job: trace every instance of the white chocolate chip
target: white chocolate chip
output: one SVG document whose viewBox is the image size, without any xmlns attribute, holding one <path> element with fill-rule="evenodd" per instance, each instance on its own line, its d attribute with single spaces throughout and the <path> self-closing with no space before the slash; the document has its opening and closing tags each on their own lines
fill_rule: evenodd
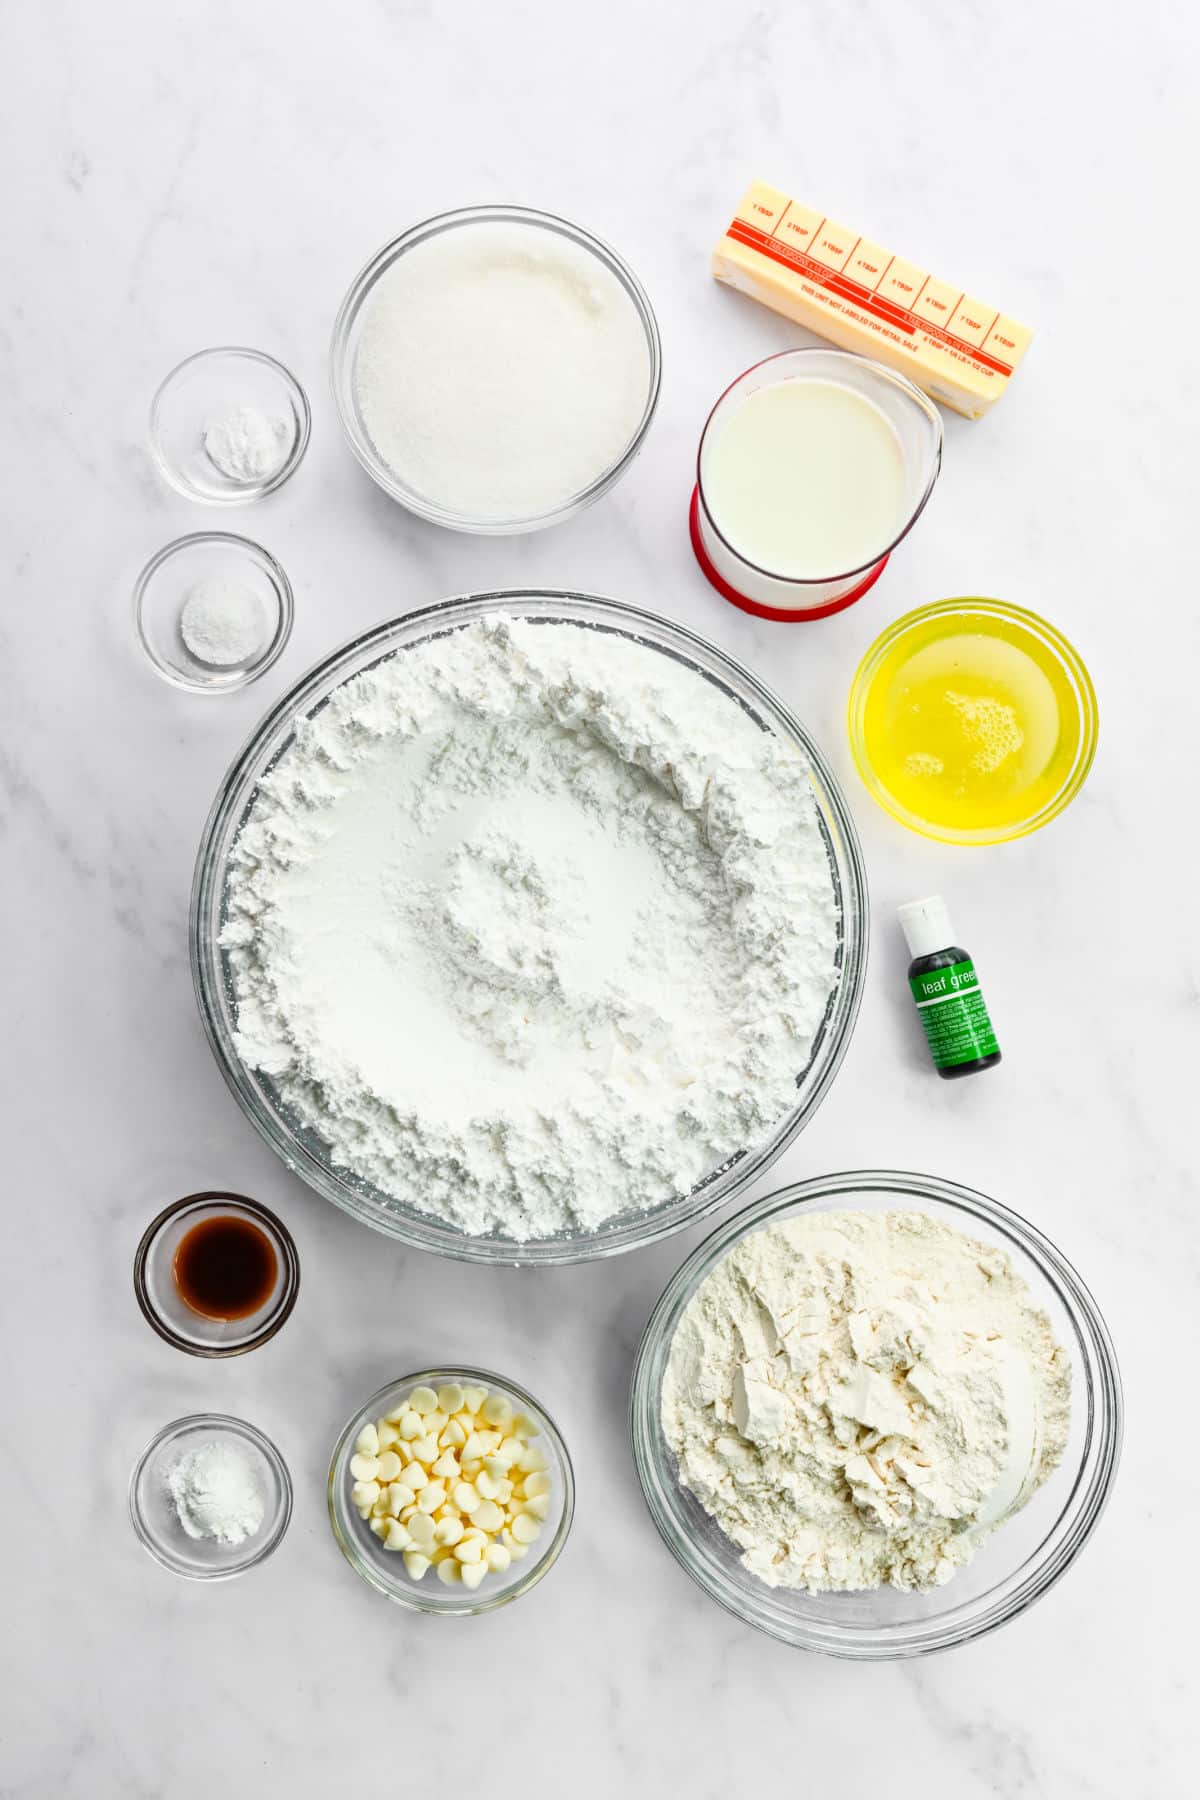
<svg viewBox="0 0 1200 1800">
<path fill-rule="evenodd" d="M 360 1508 L 365 1507 L 369 1510 L 379 1498 L 381 1490 L 377 1482 L 371 1481 L 358 1481 L 353 1484 L 351 1492 L 352 1499 L 355 1506 Z"/>
<path fill-rule="evenodd" d="M 389 1521 L 386 1517 L 371 1517 L 369 1520 L 369 1528 L 376 1536 L 382 1536 L 386 1532 Z"/>
<path fill-rule="evenodd" d="M 493 1542 L 488 1545 L 485 1555 L 488 1569 L 501 1574 L 509 1568 L 511 1561 L 510 1551 L 501 1543 Z"/>
<path fill-rule="evenodd" d="M 482 1583 L 488 1571 L 487 1563 L 481 1561 L 476 1563 L 465 1564 L 461 1566 L 461 1579 L 463 1586 L 470 1590 L 477 1589 Z"/>
<path fill-rule="evenodd" d="M 466 1385 L 464 1389 L 464 1405 L 471 1413 L 478 1413 L 484 1405 L 488 1391 L 485 1387 Z"/>
<path fill-rule="evenodd" d="M 400 1456 L 390 1449 L 383 1452 L 376 1460 L 376 1478 L 385 1484 L 396 1480 L 400 1476 L 402 1467 Z"/>
<path fill-rule="evenodd" d="M 451 1450 L 445 1450 L 432 1466 L 432 1475 L 446 1479 L 457 1478 L 459 1474 L 459 1463 L 458 1459 Z"/>
<path fill-rule="evenodd" d="M 551 1493 L 552 1481 L 548 1472 L 538 1471 L 528 1475 L 524 1482 L 524 1493 L 530 1498 Z"/>
<path fill-rule="evenodd" d="M 406 1406 L 397 1420 L 397 1428 L 400 1439 L 411 1440 L 423 1435 L 423 1422 L 420 1414 Z"/>
<path fill-rule="evenodd" d="M 486 1399 L 479 1410 L 486 1421 L 491 1425 L 503 1428 L 507 1426 L 512 1417 L 513 1409 L 509 1400 L 503 1394 L 495 1394 Z"/>
<path fill-rule="evenodd" d="M 539 1521 L 544 1521 L 548 1515 L 550 1504 L 550 1497 L 544 1493 L 524 1500 L 522 1511 L 524 1515 Z"/>
<path fill-rule="evenodd" d="M 402 1473 L 402 1478 L 405 1484 L 416 1493 L 424 1487 L 430 1478 L 424 1467 L 418 1460 L 414 1459 L 404 1466 Z"/>
<path fill-rule="evenodd" d="M 376 1426 L 372 1423 L 368 1423 L 361 1430 L 356 1440 L 355 1447 L 356 1451 L 367 1457 L 375 1456 L 379 1443 L 379 1436 Z"/>
<path fill-rule="evenodd" d="M 458 1543 L 464 1535 L 461 1519 L 456 1516 L 450 1515 L 439 1520 L 435 1528 L 435 1540 L 439 1545 L 451 1547 Z"/>
<path fill-rule="evenodd" d="M 511 1529 L 513 1538 L 518 1544 L 529 1545 L 539 1536 L 541 1527 L 537 1521 L 525 1514 L 520 1514 L 514 1519 Z"/>
<path fill-rule="evenodd" d="M 430 1567 L 430 1561 L 425 1555 L 415 1549 L 404 1552 L 404 1562 L 406 1571 L 412 1580 L 420 1580 Z"/>
<path fill-rule="evenodd" d="M 496 1499 L 499 1486 L 498 1481 L 485 1468 L 474 1478 L 474 1485 L 481 1496 L 486 1500 L 491 1501 Z"/>
<path fill-rule="evenodd" d="M 386 1534 L 384 1541 L 384 1547 L 390 1551 L 401 1551 L 409 1549 L 413 1543 L 412 1535 L 409 1530 L 396 1519 L 390 1519 L 385 1526 Z"/>
<path fill-rule="evenodd" d="M 463 1536 L 454 1547 L 454 1555 L 461 1563 L 478 1562 L 483 1559 L 485 1552 L 485 1546 L 482 1540 L 473 1536 L 469 1537 Z"/>
<path fill-rule="evenodd" d="M 455 1503 L 463 1513 L 471 1514 L 481 1505 L 481 1498 L 477 1489 L 470 1481 L 460 1481 L 453 1490 L 453 1496 Z"/>
<path fill-rule="evenodd" d="M 438 1408 L 447 1415 L 451 1415 L 460 1411 L 464 1403 L 465 1395 L 463 1387 L 456 1383 L 448 1383 L 438 1388 L 436 1396 Z"/>
<path fill-rule="evenodd" d="M 418 1497 L 417 1504 L 420 1511 L 429 1514 L 435 1512 L 446 1501 L 446 1490 L 443 1484 L 437 1481 L 431 1481 L 421 1489 Z"/>
<path fill-rule="evenodd" d="M 419 1414 L 424 1415 L 438 1411 L 438 1400 L 436 1392 L 428 1386 L 417 1386 L 411 1392 L 408 1403 L 412 1410 Z"/>
<path fill-rule="evenodd" d="M 436 1461 L 440 1453 L 436 1435 L 431 1434 L 415 1441 L 413 1445 L 413 1454 L 422 1463 L 429 1465 Z"/>
<path fill-rule="evenodd" d="M 374 1480 L 379 1472 L 378 1463 L 374 1456 L 370 1456 L 363 1454 L 355 1454 L 350 1461 L 350 1474 L 356 1482 L 366 1482 Z"/>
<path fill-rule="evenodd" d="M 377 1442 L 379 1451 L 394 1447 L 399 1442 L 399 1435 L 395 1425 L 384 1418 L 379 1423 L 377 1429 Z"/>
<path fill-rule="evenodd" d="M 408 1529 L 415 1546 L 423 1551 L 431 1551 L 435 1543 L 435 1524 L 428 1514 L 418 1510 L 412 1516 L 408 1522 Z"/>
<path fill-rule="evenodd" d="M 500 1529 L 504 1521 L 504 1515 L 493 1499 L 483 1499 L 472 1514 L 472 1521 L 485 1531 L 492 1532 Z"/>
<path fill-rule="evenodd" d="M 461 1582 L 462 1578 L 461 1564 L 452 1555 L 437 1564 L 437 1576 L 448 1586 L 456 1585 Z"/>
<path fill-rule="evenodd" d="M 405 1482 L 394 1482 L 388 1487 L 387 1498 L 388 1511 L 394 1516 L 399 1517 L 402 1512 L 415 1503 L 415 1495 Z"/>
</svg>

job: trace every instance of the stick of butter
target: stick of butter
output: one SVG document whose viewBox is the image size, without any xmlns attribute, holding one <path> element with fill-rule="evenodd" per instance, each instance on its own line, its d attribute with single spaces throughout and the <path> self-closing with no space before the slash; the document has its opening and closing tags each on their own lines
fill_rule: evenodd
<svg viewBox="0 0 1200 1800">
<path fill-rule="evenodd" d="M 750 186 L 712 257 L 714 276 L 834 343 L 900 371 L 930 396 L 969 418 L 979 418 L 1003 392 L 1033 335 L 1026 327 L 774 188 L 757 181 Z"/>
</svg>

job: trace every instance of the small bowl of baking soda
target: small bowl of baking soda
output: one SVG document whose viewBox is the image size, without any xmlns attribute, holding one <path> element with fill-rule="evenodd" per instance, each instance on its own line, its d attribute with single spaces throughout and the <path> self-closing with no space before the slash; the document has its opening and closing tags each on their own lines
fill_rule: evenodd
<svg viewBox="0 0 1200 1800">
<path fill-rule="evenodd" d="M 349 1563 L 368 1584 L 397 1604 L 426 1613 L 470 1616 L 508 1604 L 535 1586 L 556 1562 L 572 1526 L 575 1485 L 569 1455 L 558 1429 L 537 1401 L 513 1382 L 482 1369 L 429 1369 L 386 1385 L 352 1416 L 340 1436 L 331 1461 L 327 1499 L 334 1535 Z"/>
<path fill-rule="evenodd" d="M 142 649 L 158 674 L 175 686 L 202 693 L 230 692 L 257 679 L 279 658 L 290 636 L 294 610 L 292 590 L 283 568 L 263 547 L 235 534 L 214 532 L 189 535 L 164 546 L 144 567 L 134 587 L 135 630 Z"/>
<path fill-rule="evenodd" d="M 148 1554 L 173 1573 L 189 1579 L 218 1580 L 231 1578 L 262 1562 L 278 1545 L 291 1521 L 292 1485 L 287 1467 L 275 1446 L 254 1426 L 229 1416 L 196 1414 L 174 1421 L 152 1439 L 137 1461 L 130 1482 L 129 1503 L 133 1528 Z"/>
</svg>

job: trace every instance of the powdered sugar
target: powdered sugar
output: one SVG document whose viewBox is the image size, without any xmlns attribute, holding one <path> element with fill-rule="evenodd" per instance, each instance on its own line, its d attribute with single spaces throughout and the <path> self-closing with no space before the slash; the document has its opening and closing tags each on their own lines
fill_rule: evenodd
<svg viewBox="0 0 1200 1800">
<path fill-rule="evenodd" d="M 807 770 L 791 745 L 761 729 L 717 687 L 658 652 L 614 633 L 495 616 L 408 649 L 347 682 L 307 721 L 262 783 L 230 858 L 224 942 L 233 972 L 240 1054 L 273 1079 L 283 1102 L 328 1145 L 333 1160 L 389 1195 L 465 1230 L 522 1239 L 587 1228 L 685 1192 L 729 1157 L 762 1141 L 792 1106 L 834 983 L 837 919 L 829 862 Z"/>
</svg>

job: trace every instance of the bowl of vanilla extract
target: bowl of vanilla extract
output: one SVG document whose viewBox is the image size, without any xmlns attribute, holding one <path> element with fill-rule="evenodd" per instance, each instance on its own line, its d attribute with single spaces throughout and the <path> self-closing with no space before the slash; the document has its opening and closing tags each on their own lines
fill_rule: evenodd
<svg viewBox="0 0 1200 1800">
<path fill-rule="evenodd" d="M 278 1332 L 293 1310 L 299 1289 L 299 1259 L 290 1233 L 274 1213 L 257 1201 L 241 1195 L 210 1191 L 185 1196 L 164 1209 L 144 1231 L 134 1261 L 134 1290 L 145 1319 L 162 1338 L 185 1353 L 212 1358 L 240 1355 L 261 1346 Z"/>
</svg>

